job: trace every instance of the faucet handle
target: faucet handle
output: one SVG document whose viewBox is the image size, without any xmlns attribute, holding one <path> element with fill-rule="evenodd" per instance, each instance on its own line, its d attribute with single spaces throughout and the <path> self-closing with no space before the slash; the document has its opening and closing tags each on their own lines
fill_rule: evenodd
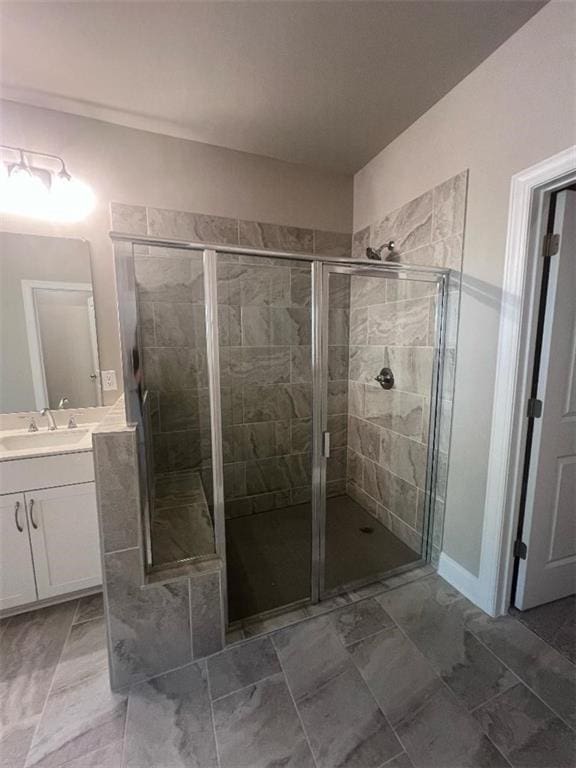
<svg viewBox="0 0 576 768">
<path fill-rule="evenodd" d="M 77 428 L 78 425 L 76 419 L 76 415 L 74 414 L 70 416 L 68 423 L 68 429 L 72 429 Z"/>
<path fill-rule="evenodd" d="M 38 427 L 34 416 L 31 416 L 28 428 L 28 432 L 38 432 Z"/>
<path fill-rule="evenodd" d="M 58 407 L 58 409 L 62 409 L 66 408 L 69 404 L 69 399 L 66 397 L 62 397 L 59 402 Z"/>
</svg>

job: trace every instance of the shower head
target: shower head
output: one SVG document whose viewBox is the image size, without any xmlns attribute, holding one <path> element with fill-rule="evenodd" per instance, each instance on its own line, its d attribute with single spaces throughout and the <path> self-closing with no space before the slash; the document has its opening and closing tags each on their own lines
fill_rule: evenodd
<svg viewBox="0 0 576 768">
<path fill-rule="evenodd" d="M 367 247 L 366 250 L 366 256 L 368 259 L 382 261 L 382 251 L 386 249 L 389 252 L 386 256 L 385 260 L 390 260 L 395 254 L 395 242 L 391 240 L 377 248 Z"/>
</svg>

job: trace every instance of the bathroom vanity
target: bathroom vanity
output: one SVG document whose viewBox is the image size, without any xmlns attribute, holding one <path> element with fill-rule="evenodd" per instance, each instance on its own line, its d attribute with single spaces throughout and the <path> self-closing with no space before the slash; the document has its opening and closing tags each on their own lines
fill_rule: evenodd
<svg viewBox="0 0 576 768">
<path fill-rule="evenodd" d="M 53 432 L 43 425 L 38 432 L 5 429 L 0 432 L 0 537 L 2 541 L 0 564 L 0 610 L 12 609 L 67 594 L 99 587 L 102 581 L 91 434 L 95 419 L 108 409 L 97 408 L 94 413 L 78 414 L 78 427 L 69 429 L 63 424 Z M 91 419 L 93 423 L 82 423 L 84 419 Z"/>
<path fill-rule="evenodd" d="M 0 613 L 12 613 L 99 589 L 102 579 L 92 447 L 92 431 L 109 410 L 102 406 L 102 391 L 92 285 L 90 251 L 87 241 L 4 232 L 0 234 L 0 347 L 3 355 L 0 370 Z"/>
</svg>

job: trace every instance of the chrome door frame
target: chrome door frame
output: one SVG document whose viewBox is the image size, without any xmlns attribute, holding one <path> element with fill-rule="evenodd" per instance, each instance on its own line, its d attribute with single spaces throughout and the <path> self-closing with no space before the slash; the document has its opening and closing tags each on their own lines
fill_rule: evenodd
<svg viewBox="0 0 576 768">
<path fill-rule="evenodd" d="M 395 280 L 409 280 L 436 284 L 435 347 L 430 395 L 430 421 L 428 443 L 424 517 L 422 533 L 423 545 L 422 560 L 429 563 L 432 552 L 432 538 L 434 518 L 433 507 L 435 497 L 431 490 L 435 488 L 437 476 L 437 459 L 439 444 L 442 380 L 444 367 L 445 345 L 446 310 L 449 270 L 424 268 L 420 269 L 411 265 L 405 271 L 398 262 L 391 265 L 384 262 L 374 264 L 358 263 L 335 263 L 331 261 L 318 261 L 312 265 L 312 321 L 313 325 L 312 366 L 313 388 L 313 456 L 312 505 L 313 543 L 311 577 L 311 602 L 315 603 L 323 599 L 348 590 L 351 586 L 358 587 L 359 583 L 342 585 L 327 593 L 325 586 L 326 546 L 326 475 L 327 459 L 324 455 L 324 433 L 328 431 L 328 412 L 329 280 L 331 274 L 343 274 Z M 364 583 L 375 581 L 384 574 L 376 574 Z"/>
</svg>

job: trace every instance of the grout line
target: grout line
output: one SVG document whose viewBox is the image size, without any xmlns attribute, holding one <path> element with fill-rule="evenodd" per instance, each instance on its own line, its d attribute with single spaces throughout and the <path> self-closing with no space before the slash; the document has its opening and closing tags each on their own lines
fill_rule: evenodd
<svg viewBox="0 0 576 768">
<path fill-rule="evenodd" d="M 71 622 L 62 645 L 58 659 L 55 665 L 50 684 L 43 705 L 41 713 L 39 714 L 32 738 L 25 756 L 24 765 L 27 765 L 29 755 L 37 735 L 46 711 L 47 706 L 58 670 L 73 627 L 73 621 L 77 606 L 72 614 Z"/>
<path fill-rule="evenodd" d="M 249 689 L 261 683 L 269 680 L 278 675 L 278 671 L 276 671 L 250 683 L 249 683 L 220 696 L 210 699 L 214 703 L 219 702 L 228 697 L 238 693 Z"/>
<path fill-rule="evenodd" d="M 555 709 L 542 698 L 525 679 L 525 678 L 516 672 L 499 656 L 488 647 L 468 624 L 467 629 L 478 641 L 478 642 L 498 659 L 504 667 L 514 674 L 525 687 L 532 692 L 535 697 L 537 698 L 567 726 L 572 732 L 576 732 L 576 728 L 572 725 Z"/>
<path fill-rule="evenodd" d="M 497 693 L 478 704 L 474 708 L 467 710 L 472 714 L 483 707 L 487 704 L 491 703 L 495 700 L 507 693 L 514 687 L 519 684 L 523 684 L 522 680 L 514 673 L 515 681 L 503 690 L 497 692 Z M 500 658 L 496 660 L 501 661 Z"/>
<path fill-rule="evenodd" d="M 208 663 L 204 660 L 204 664 L 206 672 L 208 700 L 210 705 L 212 728 L 214 739 L 217 762 L 218 768 L 220 768 L 221 763 L 220 758 L 220 753 L 217 734 L 215 722 L 214 711 L 211 689 L 211 681 Z"/>
<path fill-rule="evenodd" d="M 296 703 L 296 701 L 289 683 L 288 678 L 274 642 L 273 637 L 270 638 L 270 639 L 277 657 L 284 681 L 288 691 L 303 732 L 305 738 L 311 754 L 314 765 L 318 768 L 318 764 L 315 753 L 312 748 L 309 736 L 300 712 Z"/>
<path fill-rule="evenodd" d="M 129 718 L 129 714 L 130 704 L 132 697 L 131 693 L 133 686 L 131 685 L 126 695 L 127 699 L 126 704 L 125 720 L 124 725 L 122 740 L 122 746 L 120 764 L 120 768 L 124 768 L 126 764 L 127 760 L 126 745 L 127 747 L 127 735 Z"/>
</svg>

